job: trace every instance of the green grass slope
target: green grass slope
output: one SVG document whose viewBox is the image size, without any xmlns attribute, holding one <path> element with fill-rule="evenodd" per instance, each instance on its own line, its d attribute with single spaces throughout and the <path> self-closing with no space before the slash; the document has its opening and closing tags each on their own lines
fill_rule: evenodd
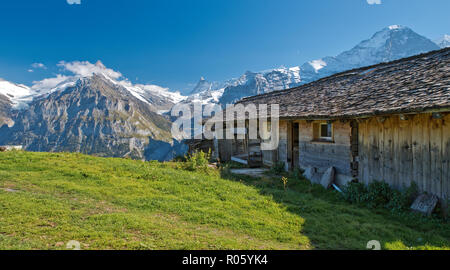
<svg viewBox="0 0 450 270">
<path fill-rule="evenodd" d="M 209 173 L 184 171 L 175 163 L 142 162 L 124 159 L 98 158 L 79 154 L 19 152 L 0 153 L 0 249 L 66 249 L 66 243 L 71 240 L 79 240 L 82 249 L 365 249 L 368 241 L 377 240 L 381 242 L 384 249 L 431 249 L 450 248 L 450 225 L 442 221 L 425 219 L 415 215 L 393 216 L 386 211 L 375 212 L 346 203 L 335 193 L 310 184 L 304 180 L 289 179 L 286 192 L 280 180 L 267 177 L 257 179 L 237 177 L 217 170 Z"/>
</svg>

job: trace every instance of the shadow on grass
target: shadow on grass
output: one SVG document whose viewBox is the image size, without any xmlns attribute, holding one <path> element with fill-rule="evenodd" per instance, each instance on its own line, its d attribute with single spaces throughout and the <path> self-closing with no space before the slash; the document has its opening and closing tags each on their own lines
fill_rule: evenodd
<svg viewBox="0 0 450 270">
<path fill-rule="evenodd" d="M 273 200 L 282 205 L 290 212 L 304 219 L 305 223 L 300 230 L 302 234 L 310 239 L 312 246 L 316 249 L 366 249 L 367 243 L 372 240 L 380 241 L 382 249 L 450 249 L 450 222 L 434 218 L 427 218 L 415 213 L 392 213 L 387 209 L 369 209 L 363 206 L 353 205 L 345 201 L 337 191 L 325 190 L 321 185 L 313 185 L 307 180 L 288 175 L 287 189 L 285 190 L 280 176 L 267 176 L 256 178 L 248 176 L 232 174 L 225 168 L 221 173 L 222 178 L 234 181 L 238 181 L 258 189 L 261 195 L 271 196 Z"/>
</svg>

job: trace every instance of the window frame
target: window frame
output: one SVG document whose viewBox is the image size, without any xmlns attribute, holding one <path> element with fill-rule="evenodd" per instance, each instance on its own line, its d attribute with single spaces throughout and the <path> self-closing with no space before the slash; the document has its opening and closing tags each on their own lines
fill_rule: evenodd
<svg viewBox="0 0 450 270">
<path fill-rule="evenodd" d="M 321 123 L 319 124 L 319 128 L 318 135 L 319 135 L 318 139 L 322 141 L 326 141 L 331 142 L 333 141 L 333 137 L 334 133 L 333 128 L 333 124 L 331 123 Z M 327 130 L 329 127 L 331 135 L 332 136 L 322 136 L 322 126 L 327 126 Z"/>
</svg>

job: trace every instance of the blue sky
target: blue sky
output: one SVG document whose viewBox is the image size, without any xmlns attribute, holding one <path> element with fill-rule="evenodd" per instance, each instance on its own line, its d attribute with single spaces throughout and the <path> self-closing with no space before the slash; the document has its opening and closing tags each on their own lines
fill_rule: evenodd
<svg viewBox="0 0 450 270">
<path fill-rule="evenodd" d="M 119 71 L 133 82 L 156 84 L 176 90 L 190 89 L 202 75 L 212 81 L 219 81 L 239 76 L 247 70 L 257 71 L 282 66 L 295 66 L 314 59 L 339 53 L 350 48 L 385 27 L 394 24 L 404 25 L 425 36 L 434 39 L 450 32 L 450 1 L 446 0 L 268 0 L 164 0 L 158 1 L 144 0 L 2 0 L 0 4 L 0 78 L 29 85 L 34 81 L 53 76 L 61 71 L 57 64 L 61 61 L 89 61 L 94 63 L 99 59 L 109 68 Z M 369 5 L 368 1 L 381 3 Z M 42 62 L 43 66 L 31 65 Z"/>
</svg>

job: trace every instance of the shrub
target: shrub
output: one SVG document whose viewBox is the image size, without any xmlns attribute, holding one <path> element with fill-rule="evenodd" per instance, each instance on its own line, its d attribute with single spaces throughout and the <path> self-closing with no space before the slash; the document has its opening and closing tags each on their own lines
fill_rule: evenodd
<svg viewBox="0 0 450 270">
<path fill-rule="evenodd" d="M 347 184 L 343 189 L 343 195 L 345 200 L 355 204 L 363 204 L 370 208 L 385 208 L 389 209 L 393 212 L 400 212 L 408 210 L 413 201 L 418 194 L 418 186 L 413 182 L 410 187 L 402 189 L 404 191 L 393 190 L 387 183 L 375 181 L 368 185 L 368 187 L 361 183 L 353 182 Z"/>
<path fill-rule="evenodd" d="M 368 193 L 367 189 L 364 184 L 355 182 L 351 182 L 347 184 L 346 184 L 343 189 L 343 193 L 344 199 L 350 202 L 350 203 L 359 204 L 364 203 L 366 202 L 368 197 Z"/>
<path fill-rule="evenodd" d="M 272 166 L 271 171 L 272 173 L 276 174 L 280 174 L 284 172 L 285 170 L 285 163 L 283 162 L 277 162 Z"/>
<path fill-rule="evenodd" d="M 408 210 L 411 205 L 418 194 L 418 189 L 417 185 L 414 181 L 410 187 L 406 188 L 403 192 L 400 192 L 396 190 L 393 191 L 393 195 L 390 201 L 386 206 L 389 209 L 394 212 L 399 212 Z"/>
<path fill-rule="evenodd" d="M 386 206 L 390 201 L 393 196 L 393 191 L 389 185 L 385 182 L 382 182 L 377 181 L 373 182 L 368 185 L 367 202 L 369 207 L 372 208 L 378 208 Z"/>
<path fill-rule="evenodd" d="M 186 163 L 185 167 L 186 169 L 191 171 L 202 170 L 206 170 L 208 169 L 209 161 L 211 157 L 211 150 L 209 150 L 208 153 L 204 153 L 203 151 L 195 152 L 186 156 Z"/>
</svg>

